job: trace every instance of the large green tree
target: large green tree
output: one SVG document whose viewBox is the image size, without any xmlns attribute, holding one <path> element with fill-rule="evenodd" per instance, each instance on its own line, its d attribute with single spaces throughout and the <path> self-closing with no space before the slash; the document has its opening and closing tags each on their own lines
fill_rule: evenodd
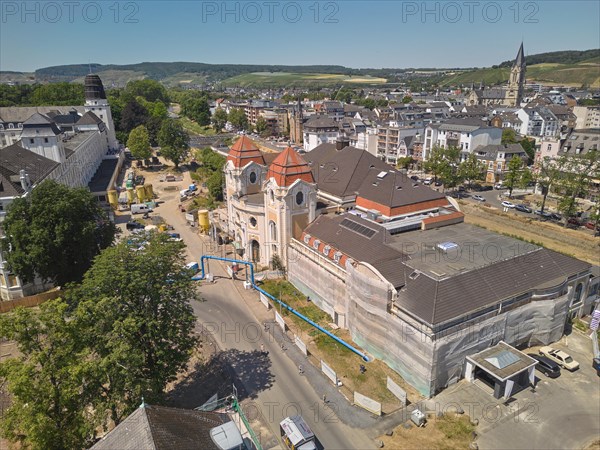
<svg viewBox="0 0 600 450">
<path fill-rule="evenodd" d="M 228 116 L 225 110 L 221 108 L 217 108 L 215 112 L 212 117 L 211 121 L 213 125 L 214 130 L 218 133 L 222 132 L 221 131 L 225 126 L 228 120 Z"/>
<path fill-rule="evenodd" d="M 557 188 L 557 191 L 560 196 L 558 206 L 559 211 L 565 216 L 564 224 L 567 225 L 568 217 L 574 216 L 577 212 L 578 205 L 577 199 L 585 196 L 589 190 L 593 179 L 600 178 L 600 151 L 595 151 L 591 150 L 584 154 L 574 155 L 570 155 L 563 160 L 560 168 L 561 172 Z"/>
<path fill-rule="evenodd" d="M 246 130 L 248 127 L 248 121 L 244 111 L 242 108 L 233 108 L 230 112 L 228 116 L 229 121 L 236 129 L 241 130 Z"/>
<path fill-rule="evenodd" d="M 51 281 L 58 285 L 79 280 L 90 266 L 94 257 L 113 242 L 116 229 L 113 223 L 109 221 L 93 195 L 86 188 L 70 188 L 51 180 L 47 180 L 35 187 L 29 195 L 15 199 L 9 207 L 3 226 L 6 238 L 2 239 L 3 251 L 10 269 L 26 281 L 32 281 L 36 273 L 43 279 Z"/>
<path fill-rule="evenodd" d="M 542 198 L 541 211 L 544 212 L 547 198 L 550 191 L 560 179 L 561 175 L 561 170 L 560 168 L 566 165 L 566 157 L 563 156 L 557 160 L 549 157 L 545 157 L 539 160 L 536 165 L 536 169 L 535 180 L 537 184 L 541 189 L 542 193 Z"/>
<path fill-rule="evenodd" d="M 142 80 L 136 80 L 128 82 L 124 91 L 134 97 L 143 97 L 146 101 L 151 102 L 161 101 L 164 104 L 168 104 L 169 98 L 167 91 L 161 83 L 155 80 L 149 79 Z"/>
<path fill-rule="evenodd" d="M 458 167 L 458 171 L 459 177 L 467 182 L 470 188 L 473 181 L 482 179 L 485 171 L 485 164 L 478 160 L 475 154 L 469 154 L 465 160 L 460 163 Z"/>
<path fill-rule="evenodd" d="M 512 197 L 512 193 L 515 188 L 525 188 L 532 179 L 532 174 L 525 164 L 522 158 L 514 155 L 509 161 L 507 165 L 507 170 L 504 175 L 503 184 L 509 191 L 509 198 Z"/>
<path fill-rule="evenodd" d="M 161 152 L 163 156 L 174 163 L 176 168 L 187 157 L 189 150 L 189 136 L 185 131 L 180 123 L 173 119 L 166 119 L 163 123 L 158 134 L 158 142 L 161 148 Z"/>
<path fill-rule="evenodd" d="M 131 99 L 125 105 L 121 113 L 120 127 L 121 131 L 128 133 L 135 128 L 146 123 L 149 117 L 149 114 L 145 107 L 140 104 L 137 100 Z"/>
<path fill-rule="evenodd" d="M 140 125 L 132 130 L 129 134 L 127 142 L 127 147 L 130 149 L 132 156 L 138 159 L 145 159 L 149 158 L 152 154 L 152 150 L 150 144 L 150 140 L 148 131 L 144 125 Z"/>
<path fill-rule="evenodd" d="M 513 144 L 517 142 L 515 129 L 510 128 L 505 128 L 502 130 L 502 134 L 501 143 L 504 144 Z"/>
<path fill-rule="evenodd" d="M 67 320 L 67 304 L 60 299 L 49 301 L 41 305 L 39 310 L 20 308 L 9 314 L 0 316 L 0 337 L 16 342 L 20 356 L 7 359 L 0 364 L 0 379 L 4 380 L 6 388 L 11 397 L 11 407 L 6 410 L 0 422 L 0 431 L 5 438 L 26 448 L 41 449 L 70 449 L 81 448 L 90 443 L 89 439 L 97 423 L 92 415 L 92 410 L 88 408 L 89 394 L 88 385 L 92 380 L 92 356 L 88 348 L 82 345 L 82 336 L 77 323 Z"/>
<path fill-rule="evenodd" d="M 197 341 L 193 332 L 196 320 L 189 301 L 194 298 L 193 283 L 190 271 L 185 268 L 185 258 L 182 243 L 170 241 L 166 234 L 153 232 L 146 235 L 133 237 L 128 241 L 106 249 L 97 257 L 91 269 L 87 272 L 81 285 L 68 292 L 67 297 L 71 303 L 78 306 L 73 316 L 79 327 L 86 330 L 83 342 L 96 356 L 95 397 L 98 401 L 94 408 L 110 411 L 112 420 L 118 423 L 138 405 L 142 397 L 150 402 L 160 402 L 167 383 L 175 380 L 177 374 L 186 366 Z"/>
</svg>

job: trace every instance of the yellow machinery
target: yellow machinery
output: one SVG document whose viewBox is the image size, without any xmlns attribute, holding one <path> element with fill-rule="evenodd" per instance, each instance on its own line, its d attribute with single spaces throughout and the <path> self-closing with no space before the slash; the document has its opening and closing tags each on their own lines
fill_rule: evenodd
<svg viewBox="0 0 600 450">
<path fill-rule="evenodd" d="M 111 207 L 111 208 L 116 210 L 118 207 L 118 194 L 116 190 L 109 190 L 108 193 L 108 201 Z"/>
<path fill-rule="evenodd" d="M 135 201 L 135 195 L 133 189 L 127 189 L 127 199 L 129 204 L 137 203 Z"/>
<path fill-rule="evenodd" d="M 154 199 L 153 188 L 152 184 L 146 184 L 144 187 L 145 192 L 145 196 L 147 200 L 147 201 L 151 201 Z"/>
<path fill-rule="evenodd" d="M 209 216 L 209 211 L 207 210 L 199 210 L 198 213 L 198 226 L 199 232 L 203 233 L 207 233 L 208 232 L 210 227 Z"/>
<path fill-rule="evenodd" d="M 143 203 L 145 200 L 145 191 L 144 186 L 137 186 L 136 188 L 136 192 L 138 200 L 138 203 Z"/>
</svg>

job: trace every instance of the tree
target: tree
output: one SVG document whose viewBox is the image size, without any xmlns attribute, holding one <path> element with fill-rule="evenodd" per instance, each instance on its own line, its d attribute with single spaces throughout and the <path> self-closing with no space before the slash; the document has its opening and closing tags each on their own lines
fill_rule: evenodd
<svg viewBox="0 0 600 450">
<path fill-rule="evenodd" d="M 12 401 L 11 407 L 4 412 L 0 426 L 2 435 L 9 440 L 34 449 L 60 449 L 89 447 L 89 438 L 93 433 L 95 422 L 87 405 L 89 376 L 92 365 L 89 352 L 82 344 L 82 337 L 76 323 L 66 320 L 67 304 L 58 298 L 42 304 L 38 310 L 19 308 L 9 315 L 0 316 L 0 336 L 16 342 L 21 356 L 8 359 L 0 363 L 0 378 L 4 379 Z"/>
<path fill-rule="evenodd" d="M 169 104 L 169 96 L 164 86 L 158 81 L 150 79 L 145 79 L 141 80 L 136 80 L 128 82 L 125 88 L 125 92 L 133 97 L 142 97 L 149 102 L 156 102 L 157 100 L 165 104 Z"/>
<path fill-rule="evenodd" d="M 31 94 L 29 102 L 34 105 L 55 105 L 76 105 L 83 104 L 85 99 L 84 94 L 84 88 L 83 84 L 64 82 L 58 83 L 50 83 L 41 85 L 37 85 Z"/>
<path fill-rule="evenodd" d="M 513 156 L 508 163 L 507 167 L 507 171 L 504 176 L 503 183 L 509 190 L 509 198 L 512 197 L 513 188 L 526 187 L 532 178 L 531 173 L 524 163 L 522 158 L 517 156 Z"/>
<path fill-rule="evenodd" d="M 121 131 L 128 133 L 135 128 L 144 124 L 148 120 L 149 116 L 148 111 L 138 102 L 134 99 L 130 99 L 127 103 L 123 109 L 121 114 L 121 118 L 120 125 Z"/>
<path fill-rule="evenodd" d="M 502 130 L 502 134 L 501 143 L 504 144 L 513 144 L 517 142 L 515 129 L 510 128 L 505 128 Z"/>
<path fill-rule="evenodd" d="M 414 99 L 410 96 L 407 95 L 402 98 L 402 103 L 404 104 L 411 103 L 413 100 Z"/>
<path fill-rule="evenodd" d="M 264 117 L 261 116 L 257 119 L 256 126 L 256 131 L 259 135 L 260 134 L 264 133 L 267 129 L 268 126 L 266 120 L 265 121 Z"/>
<path fill-rule="evenodd" d="M 216 201 L 223 201 L 223 195 L 224 177 L 222 171 L 214 171 L 209 177 L 207 181 L 207 187 L 212 198 Z"/>
<path fill-rule="evenodd" d="M 528 157 L 528 164 L 530 164 L 534 161 L 535 157 L 535 140 L 526 138 L 524 138 L 518 143 L 520 143 L 522 147 L 525 151 Z"/>
<path fill-rule="evenodd" d="M 230 112 L 228 116 L 229 121 L 236 129 L 241 130 L 246 130 L 248 127 L 248 121 L 245 114 L 244 110 L 240 108 L 233 108 Z"/>
<path fill-rule="evenodd" d="M 178 121 L 172 119 L 168 119 L 164 121 L 158 134 L 158 141 L 161 148 L 161 152 L 163 156 L 174 163 L 176 168 L 187 157 L 189 150 L 189 136 Z"/>
<path fill-rule="evenodd" d="M 225 126 L 228 120 L 228 116 L 225 110 L 221 108 L 217 108 L 215 112 L 212 117 L 211 121 L 213 125 L 214 130 L 218 133 L 222 132 L 221 131 Z"/>
<path fill-rule="evenodd" d="M 548 194 L 552 188 L 559 179 L 561 175 L 560 167 L 566 166 L 566 157 L 563 156 L 557 161 L 549 157 L 545 157 L 538 161 L 537 166 L 536 182 L 541 188 L 543 197 L 541 207 L 542 213 L 545 209 L 545 206 Z"/>
<path fill-rule="evenodd" d="M 205 126 L 210 124 L 210 108 L 208 102 L 205 97 L 201 98 L 187 97 L 183 102 L 181 111 L 183 115 L 195 121 L 200 125 Z"/>
<path fill-rule="evenodd" d="M 561 194 L 558 206 L 559 211 L 565 216 L 565 227 L 569 217 L 576 215 L 577 211 L 577 198 L 585 196 L 593 179 L 600 177 L 600 151 L 589 151 L 584 154 L 574 155 L 569 155 L 564 161 L 563 166 L 560 167 L 561 175 L 557 189 Z"/>
<path fill-rule="evenodd" d="M 476 180 L 481 179 L 483 174 L 485 170 L 485 165 L 480 161 L 477 158 L 474 154 L 469 154 L 465 160 L 459 164 L 458 171 L 460 178 L 468 182 L 469 189 L 471 187 L 472 181 Z"/>
<path fill-rule="evenodd" d="M 43 280 L 49 280 L 61 286 L 69 282 L 79 280 L 90 266 L 94 257 L 104 248 L 112 244 L 116 229 L 113 223 L 109 221 L 93 195 L 85 188 L 70 188 L 51 180 L 46 180 L 32 190 L 30 195 L 15 199 L 9 207 L 3 226 L 6 238 L 2 239 L 3 251 L 10 268 L 25 281 L 32 281 L 37 273 Z"/>
<path fill-rule="evenodd" d="M 427 172 L 433 174 L 435 181 L 445 173 L 448 171 L 448 162 L 445 157 L 443 148 L 436 145 L 432 149 L 427 161 L 424 162 L 424 168 Z"/>
<path fill-rule="evenodd" d="M 407 169 L 414 161 L 412 157 L 413 156 L 407 156 L 405 157 L 401 157 L 397 159 L 396 166 L 399 169 Z"/>
<path fill-rule="evenodd" d="M 145 126 L 141 125 L 132 130 L 129 135 L 127 142 L 127 147 L 130 149 L 132 156 L 138 159 L 145 159 L 149 158 L 152 154 L 150 143 L 149 135 L 148 131 Z"/>
<path fill-rule="evenodd" d="M 111 419 L 118 423 L 134 409 L 143 398 L 150 402 L 159 402 L 168 383 L 174 381 L 178 373 L 185 368 L 197 341 L 194 332 L 196 320 L 189 300 L 194 298 L 192 275 L 185 265 L 184 244 L 171 241 L 165 233 L 152 233 L 133 237 L 103 251 L 86 274 L 82 283 L 67 293 L 68 300 L 75 305 L 74 322 L 87 332 L 81 337 L 84 345 L 90 348 L 96 357 L 94 383 L 94 410 L 111 411 Z"/>
</svg>

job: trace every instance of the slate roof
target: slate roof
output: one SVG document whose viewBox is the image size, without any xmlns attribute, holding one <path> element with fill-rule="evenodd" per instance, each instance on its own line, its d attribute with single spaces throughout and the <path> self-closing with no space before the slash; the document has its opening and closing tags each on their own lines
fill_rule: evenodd
<svg viewBox="0 0 600 450">
<path fill-rule="evenodd" d="M 387 241 L 391 239 L 389 232 L 379 225 L 361 218 L 352 214 L 343 214 L 339 215 L 320 215 L 305 229 L 306 233 L 339 251 L 357 262 L 365 262 L 373 265 L 395 288 L 404 284 L 404 272 L 406 268 L 401 263 L 408 258 L 405 254 L 387 245 Z M 365 236 L 341 224 L 346 220 L 348 220 L 373 230 L 374 234 L 370 237 Z"/>
<path fill-rule="evenodd" d="M 97 125 L 104 122 L 99 118 L 93 112 L 89 111 L 88 111 L 77 121 L 77 125 Z"/>
<path fill-rule="evenodd" d="M 471 132 L 481 128 L 490 128 L 485 122 L 480 119 L 475 117 L 473 118 L 466 117 L 468 118 L 452 118 L 447 120 L 439 125 L 439 130 L 452 131 L 456 131 Z"/>
<path fill-rule="evenodd" d="M 313 175 L 309 166 L 303 158 L 291 147 L 288 147 L 276 157 L 270 165 L 267 174 L 267 179 L 274 178 L 279 187 L 289 186 L 298 179 L 311 183 L 315 182 Z"/>
<path fill-rule="evenodd" d="M 305 130 L 312 130 L 323 129 L 338 128 L 338 123 L 334 120 L 327 116 L 321 115 L 314 115 L 309 118 L 304 124 L 303 126 Z"/>
<path fill-rule="evenodd" d="M 496 160 L 499 152 L 507 154 L 521 154 L 519 153 L 527 154 L 519 142 L 514 144 L 492 144 L 481 147 L 476 150 L 477 154 L 484 159 L 489 159 Z"/>
<path fill-rule="evenodd" d="M 355 196 L 369 171 L 379 172 L 389 170 L 390 166 L 373 155 L 363 150 L 348 146 L 338 151 L 335 144 L 321 144 L 304 156 L 311 168 L 319 190 L 338 197 Z"/>
<path fill-rule="evenodd" d="M 50 113 L 67 115 L 72 108 L 81 116 L 85 113 L 85 106 L 38 106 L 36 107 L 0 107 L 0 116 L 4 122 L 11 123 L 23 123 L 34 114 L 37 113 L 45 115 L 50 115 Z"/>
<path fill-rule="evenodd" d="M 381 177 L 384 171 L 378 171 L 372 170 L 366 173 L 362 182 L 358 190 L 358 196 L 365 199 L 393 208 L 418 203 L 445 198 L 445 195 L 432 189 L 427 186 L 417 183 L 412 180 L 405 174 L 388 168 L 385 176 Z"/>
<path fill-rule="evenodd" d="M 54 121 L 53 121 L 48 117 L 42 114 L 36 112 L 29 117 L 23 124 L 24 135 L 31 129 L 36 128 L 50 128 L 56 136 L 61 133 L 61 132 Z"/>
<path fill-rule="evenodd" d="M 227 417 L 217 413 L 149 405 L 143 405 L 135 411 L 91 448 L 91 450 L 172 450 L 189 449 L 220 450 L 210 436 L 210 430 L 229 421 Z"/>
<path fill-rule="evenodd" d="M 25 170 L 29 176 L 31 183 L 35 184 L 45 178 L 59 163 L 39 155 L 29 150 L 25 149 L 17 143 L 7 147 L 0 148 L 0 197 L 12 197 L 24 194 L 20 181 L 11 181 L 11 177 L 19 176 L 20 170 Z"/>
<path fill-rule="evenodd" d="M 398 305 L 413 315 L 433 326 L 496 304 L 503 300 L 526 293 L 543 286 L 549 287 L 560 283 L 570 276 L 586 271 L 590 268 L 590 264 L 543 248 L 537 248 L 532 251 L 515 257 L 492 263 L 486 266 L 445 278 L 437 279 L 421 272 L 414 280 L 409 276 L 406 285 L 399 292 Z"/>
</svg>

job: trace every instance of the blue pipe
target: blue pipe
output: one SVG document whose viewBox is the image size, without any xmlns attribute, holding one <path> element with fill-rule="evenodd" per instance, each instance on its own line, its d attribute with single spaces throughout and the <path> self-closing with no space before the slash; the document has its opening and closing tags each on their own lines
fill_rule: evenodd
<svg viewBox="0 0 600 450">
<path fill-rule="evenodd" d="M 327 330 L 323 328 L 314 322 L 285 303 L 270 294 L 257 286 L 255 283 L 254 272 L 253 266 L 251 262 L 246 261 L 208 255 L 203 255 L 200 260 L 201 268 L 201 272 L 200 279 L 204 279 L 205 275 L 205 260 L 211 259 L 235 263 L 239 263 L 247 265 L 250 267 L 250 275 L 252 286 L 253 288 L 279 304 L 295 315 L 308 323 L 317 329 L 358 355 L 366 362 L 370 362 L 369 357 Z"/>
<path fill-rule="evenodd" d="M 228 258 L 214 256 L 208 255 L 203 255 L 200 260 L 201 268 L 201 274 L 200 278 L 203 279 L 205 278 L 205 266 L 204 261 L 207 259 L 211 259 L 247 265 L 250 269 L 250 280 L 253 286 L 255 285 L 254 270 L 253 265 L 251 262 L 240 260 L 236 260 Z"/>
</svg>

